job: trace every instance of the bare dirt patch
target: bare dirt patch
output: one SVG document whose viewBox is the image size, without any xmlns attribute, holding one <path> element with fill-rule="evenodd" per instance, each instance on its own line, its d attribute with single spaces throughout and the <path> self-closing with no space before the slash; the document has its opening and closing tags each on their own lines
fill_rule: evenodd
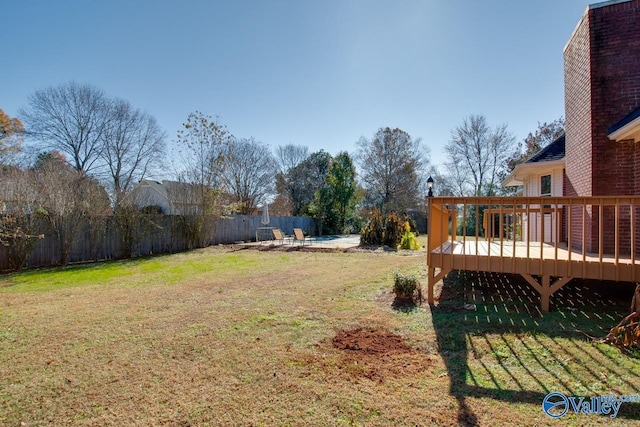
<svg viewBox="0 0 640 427">
<path fill-rule="evenodd" d="M 336 382 L 359 382 L 366 379 L 379 383 L 389 381 L 410 379 L 429 372 L 432 365 L 432 361 L 428 354 L 413 348 L 406 343 L 404 338 L 391 332 L 380 329 L 359 327 L 354 329 L 339 331 L 331 341 L 323 344 L 341 352 L 337 354 L 329 355 L 307 354 L 303 356 L 305 365 L 309 366 L 311 371 L 320 374 L 325 381 Z"/>
<path fill-rule="evenodd" d="M 411 348 L 405 344 L 404 339 L 398 335 L 380 330 L 367 328 L 357 328 L 349 331 L 341 331 L 333 338 L 332 343 L 335 348 L 365 354 L 373 355 L 399 353 L 411 353 Z"/>
</svg>

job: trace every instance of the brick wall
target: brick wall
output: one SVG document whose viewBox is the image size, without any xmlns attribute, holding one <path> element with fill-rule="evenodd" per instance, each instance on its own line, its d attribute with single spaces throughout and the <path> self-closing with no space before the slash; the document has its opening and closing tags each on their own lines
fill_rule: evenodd
<svg viewBox="0 0 640 427">
<path fill-rule="evenodd" d="M 564 51 L 565 75 L 566 153 L 566 176 L 565 187 L 566 195 L 640 195 L 640 149 L 631 141 L 617 142 L 609 140 L 607 129 L 640 106 L 640 0 L 632 0 L 598 7 L 591 7 L 581 19 Z M 587 228 L 591 237 L 586 243 L 588 251 L 598 251 L 598 214 L 596 210 L 587 217 Z M 610 215 L 603 215 L 604 230 L 614 230 Z M 612 247 L 612 232 L 604 235 L 604 245 L 607 250 Z M 630 227 L 622 227 L 621 240 L 629 239 Z M 572 232 L 572 238 L 579 238 L 575 228 Z"/>
<path fill-rule="evenodd" d="M 640 106 L 640 0 L 632 1 L 590 10 L 591 32 L 592 103 L 593 159 L 593 195 L 640 195 L 639 181 L 636 180 L 636 159 L 640 153 L 635 143 L 631 141 L 618 142 L 609 140 L 607 129 Z M 631 229 L 628 219 L 623 214 L 619 225 L 620 235 L 620 242 L 629 242 Z M 614 233 L 604 233 L 604 251 L 611 252 L 613 245 Z M 613 215 L 604 215 L 604 230 L 614 230 Z M 621 248 L 622 253 L 629 253 L 630 247 L 623 244 Z"/>
<path fill-rule="evenodd" d="M 593 167 L 593 195 L 625 195 L 640 194 L 636 180 L 635 165 L 635 143 L 610 141 L 606 134 L 610 127 L 640 106 L 640 0 L 634 0 L 589 10 L 591 57 Z"/>
<path fill-rule="evenodd" d="M 590 59 L 591 46 L 589 40 L 589 17 L 586 13 L 581 19 L 564 51 L 564 71 L 566 135 L 566 159 L 564 194 L 568 196 L 574 196 L 579 195 L 588 196 L 592 194 L 591 108 Z M 581 219 L 572 223 L 571 238 L 576 249 L 582 249 L 581 241 L 582 237 Z M 586 220 L 588 230 L 592 230 L 590 215 Z M 573 212 L 574 218 L 582 214 L 582 210 Z M 591 242 L 586 242 L 588 251 L 592 251 Z"/>
</svg>

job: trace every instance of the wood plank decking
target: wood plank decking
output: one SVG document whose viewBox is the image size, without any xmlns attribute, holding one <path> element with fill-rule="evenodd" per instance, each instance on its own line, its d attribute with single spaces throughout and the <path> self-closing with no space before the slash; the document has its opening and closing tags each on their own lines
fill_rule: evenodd
<svg viewBox="0 0 640 427">
<path fill-rule="evenodd" d="M 611 255 L 602 255 L 591 253 L 584 253 L 576 250 L 568 251 L 566 244 L 560 243 L 556 245 L 537 242 L 515 242 L 506 240 L 502 242 L 476 241 L 446 241 L 439 247 L 431 251 L 432 264 L 442 268 L 465 270 L 490 271 L 505 273 L 520 273 L 524 272 L 534 275 L 569 276 L 578 278 L 623 281 L 635 281 L 640 280 L 640 261 Z"/>
</svg>

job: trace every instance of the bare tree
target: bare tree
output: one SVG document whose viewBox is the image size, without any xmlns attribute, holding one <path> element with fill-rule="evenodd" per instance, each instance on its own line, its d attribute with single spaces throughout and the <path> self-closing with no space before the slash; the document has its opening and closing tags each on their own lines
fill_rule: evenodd
<svg viewBox="0 0 640 427">
<path fill-rule="evenodd" d="M 174 229 L 185 237 L 189 249 L 208 246 L 213 240 L 215 229 L 215 220 L 223 216 L 225 211 L 225 202 L 219 189 L 195 183 L 188 182 L 189 176 L 185 174 L 180 174 L 177 181 L 171 182 L 167 189 L 167 193 L 174 213 Z"/>
<path fill-rule="evenodd" d="M 268 146 L 252 137 L 248 139 L 234 139 L 227 149 L 225 156 L 225 168 L 221 172 L 219 178 L 222 189 L 234 196 L 239 213 L 247 215 L 253 213 L 258 202 L 265 202 L 266 197 L 274 192 L 274 186 L 276 170 L 275 161 Z"/>
<path fill-rule="evenodd" d="M 431 175 L 434 181 L 434 194 L 440 196 L 454 196 L 463 197 L 473 192 L 473 185 L 469 176 L 465 174 L 465 168 L 454 165 L 451 161 L 445 162 L 446 172 L 442 173 L 439 171 L 433 171 Z"/>
<path fill-rule="evenodd" d="M 29 107 L 20 112 L 25 121 L 27 133 L 43 143 L 41 147 L 48 151 L 55 150 L 67 155 L 71 159 L 71 163 L 76 170 L 87 174 L 94 167 L 102 152 L 102 138 L 109 122 L 109 115 L 108 100 L 102 91 L 89 85 L 80 85 L 73 82 L 37 91 L 29 97 Z"/>
<path fill-rule="evenodd" d="M 219 177 L 223 174 L 225 163 L 225 153 L 231 142 L 232 136 L 224 125 L 218 123 L 218 119 L 196 111 L 188 116 L 187 121 L 183 124 L 184 128 L 178 132 L 178 143 L 181 148 L 183 170 L 178 173 L 178 182 L 183 185 L 175 186 L 175 191 L 171 191 L 170 197 L 173 204 L 182 206 L 183 213 L 178 222 L 189 242 L 190 247 L 209 245 L 213 230 L 213 218 L 218 217 L 222 214 Z"/>
<path fill-rule="evenodd" d="M 538 128 L 532 133 L 530 132 L 524 140 L 517 145 L 516 149 L 513 153 L 507 160 L 507 171 L 510 172 L 519 164 L 525 161 L 530 157 L 560 137 L 565 134 L 565 119 L 561 117 L 549 123 L 545 122 L 543 123 L 538 122 Z"/>
<path fill-rule="evenodd" d="M 106 215 L 109 209 L 110 201 L 104 188 L 95 180 L 69 166 L 62 155 L 54 153 L 40 157 L 33 172 L 33 186 L 38 189 L 39 204 L 41 207 L 42 217 L 48 225 L 50 232 L 54 234 L 58 243 L 60 254 L 58 261 L 59 265 L 66 265 L 69 260 L 69 256 L 80 235 L 88 219 Z"/>
<path fill-rule="evenodd" d="M 309 156 L 308 147 L 299 145 L 288 144 L 284 146 L 279 146 L 276 150 L 276 157 L 280 171 L 279 172 L 286 175 L 291 169 L 297 166 Z"/>
<path fill-rule="evenodd" d="M 126 100 L 115 100 L 111 106 L 110 120 L 102 135 L 103 148 L 100 155 L 103 160 L 109 176 L 109 186 L 112 190 L 113 197 L 116 207 L 120 202 L 123 196 L 133 189 L 136 184 L 147 176 L 154 168 L 158 166 L 164 155 L 166 136 L 153 117 L 139 110 L 133 108 Z"/>
<path fill-rule="evenodd" d="M 417 204 L 419 195 L 418 190 L 422 176 L 421 171 L 427 168 L 429 162 L 427 149 L 423 146 L 420 139 L 414 139 L 406 132 L 398 128 L 394 129 L 388 127 L 378 129 L 373 138 L 369 139 L 362 137 L 358 143 L 359 150 L 356 157 L 359 162 L 361 182 L 365 192 L 365 200 L 370 206 L 379 208 L 384 215 L 394 211 L 400 212 Z"/>
<path fill-rule="evenodd" d="M 35 247 L 38 240 L 44 237 L 37 212 L 37 193 L 31 184 L 30 171 L 25 171 L 13 166 L 0 166 L 0 243 L 7 248 L 10 269 L 21 270 L 25 265 L 29 255 Z"/>
<path fill-rule="evenodd" d="M 498 126 L 491 130 L 484 115 L 470 115 L 464 119 L 462 124 L 451 132 L 451 138 L 444 148 L 450 159 L 445 163 L 448 169 L 455 172 L 455 176 L 459 181 L 456 187 L 463 188 L 463 180 L 469 179 L 471 181 L 473 194 L 477 196 L 495 194 L 506 159 L 515 142 L 515 138 L 508 130 L 506 125 Z"/>
<path fill-rule="evenodd" d="M 180 150 L 183 170 L 179 173 L 184 181 L 210 188 L 218 187 L 219 183 L 215 180 L 224 168 L 224 154 L 231 141 L 232 137 L 225 125 L 218 123 L 219 119 L 197 111 L 188 115 L 187 121 L 183 124 L 184 128 L 179 131 L 177 140 Z"/>
<path fill-rule="evenodd" d="M 299 145 L 289 144 L 287 145 L 278 147 L 275 152 L 275 156 L 279 170 L 276 174 L 275 178 L 276 196 L 273 202 L 273 212 L 282 215 L 290 215 L 299 210 L 300 205 L 291 198 L 290 189 L 292 182 L 292 170 L 309 158 L 308 147 Z"/>
</svg>

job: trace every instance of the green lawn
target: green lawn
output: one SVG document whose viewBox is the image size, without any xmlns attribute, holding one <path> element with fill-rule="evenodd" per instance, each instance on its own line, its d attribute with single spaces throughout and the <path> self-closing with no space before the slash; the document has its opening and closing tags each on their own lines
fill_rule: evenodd
<svg viewBox="0 0 640 427">
<path fill-rule="evenodd" d="M 234 250 L 222 247 L 160 257 L 0 276 L 0 425 L 317 425 L 556 425 L 542 410 L 542 400 L 552 390 L 574 396 L 640 394 L 640 368 L 636 356 L 603 344 L 593 345 L 585 335 L 603 336 L 625 311 L 615 304 L 602 304 L 583 287 L 567 285 L 550 314 L 540 315 L 532 290 L 504 278 L 452 274 L 439 292 L 440 300 L 435 307 L 395 307 L 391 290 L 394 270 L 418 275 L 426 288 L 425 252 L 331 252 Z M 609 417 L 569 413 L 560 421 L 563 425 L 612 424 Z M 640 420 L 640 404 L 623 403 L 615 423 L 634 425 Z M 337 349 L 336 341 L 346 330 L 362 341 Z M 391 335 L 400 337 L 405 344 L 392 347 Z M 385 345 L 367 348 L 368 342 L 378 340 Z"/>
</svg>

